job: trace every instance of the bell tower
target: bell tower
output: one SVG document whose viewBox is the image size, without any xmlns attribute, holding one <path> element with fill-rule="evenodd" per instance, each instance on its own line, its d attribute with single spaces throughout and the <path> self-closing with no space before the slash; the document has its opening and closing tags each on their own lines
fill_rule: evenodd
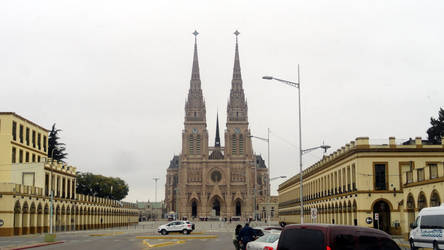
<svg viewBox="0 0 444 250">
<path fill-rule="evenodd" d="M 197 38 L 198 32 L 194 30 L 193 34 L 195 37 L 194 52 L 190 85 L 188 95 L 185 106 L 185 116 L 184 129 L 182 133 L 182 156 L 186 158 L 200 158 L 208 156 L 208 134 L 206 120 L 206 111 L 204 98 L 202 93 L 198 59 L 197 44 Z"/>
<path fill-rule="evenodd" d="M 238 36 L 241 34 L 236 30 L 234 33 L 236 38 L 234 63 L 230 95 L 227 107 L 227 129 L 225 133 L 225 155 L 232 158 L 247 158 L 252 157 L 252 148 L 250 135 L 250 131 L 248 127 L 248 107 L 242 84 L 243 84 L 242 80 L 239 55 Z"/>
</svg>

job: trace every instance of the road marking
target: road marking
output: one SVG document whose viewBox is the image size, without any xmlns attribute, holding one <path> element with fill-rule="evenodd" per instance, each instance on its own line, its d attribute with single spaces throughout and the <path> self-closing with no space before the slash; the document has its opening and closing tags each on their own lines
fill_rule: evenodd
<svg viewBox="0 0 444 250">
<path fill-rule="evenodd" d="M 145 245 L 149 248 L 160 247 L 173 245 L 182 244 L 186 242 L 185 240 L 174 241 L 168 242 L 164 242 L 156 244 L 150 244 L 148 241 L 144 240 L 142 241 L 144 245 Z"/>
<path fill-rule="evenodd" d="M 136 236 L 137 239 L 190 239 L 188 240 L 197 239 L 214 239 L 218 238 L 217 235 L 207 235 L 205 236 Z"/>
</svg>

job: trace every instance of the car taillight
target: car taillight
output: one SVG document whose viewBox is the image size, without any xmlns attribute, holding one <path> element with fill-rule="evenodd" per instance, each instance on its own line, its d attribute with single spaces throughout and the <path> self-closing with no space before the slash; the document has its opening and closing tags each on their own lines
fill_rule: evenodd
<svg viewBox="0 0 444 250">
<path fill-rule="evenodd" d="M 190 227 L 192 226 L 188 224 L 189 229 Z"/>
<path fill-rule="evenodd" d="M 327 244 L 326 249 L 327 250 L 331 250 L 331 249 Z"/>
<path fill-rule="evenodd" d="M 266 246 L 262 249 L 265 250 L 273 250 L 273 247 L 267 246 Z"/>
</svg>

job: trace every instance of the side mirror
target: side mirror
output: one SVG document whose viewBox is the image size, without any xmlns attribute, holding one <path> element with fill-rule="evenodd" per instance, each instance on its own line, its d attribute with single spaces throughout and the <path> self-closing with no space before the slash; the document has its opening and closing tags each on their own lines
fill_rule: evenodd
<svg viewBox="0 0 444 250">
<path fill-rule="evenodd" d="M 417 226 L 415 222 L 413 223 L 411 223 L 410 226 L 411 229 L 415 229 Z"/>
</svg>

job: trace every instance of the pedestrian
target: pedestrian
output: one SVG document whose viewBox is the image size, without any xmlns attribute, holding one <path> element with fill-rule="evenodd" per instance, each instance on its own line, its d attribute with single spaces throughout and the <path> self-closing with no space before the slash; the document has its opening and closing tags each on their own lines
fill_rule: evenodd
<svg viewBox="0 0 444 250">
<path fill-rule="evenodd" d="M 233 243 L 235 247 L 236 250 L 240 250 L 241 249 L 240 246 L 240 236 L 239 236 L 241 229 L 242 231 L 242 226 L 239 224 L 238 224 L 235 229 L 233 237 Z"/>
<path fill-rule="evenodd" d="M 246 250 L 247 243 L 253 241 L 254 239 L 254 230 L 249 226 L 249 222 L 248 224 L 247 222 L 240 232 L 239 235 L 242 242 L 242 249 L 245 250 Z"/>
</svg>

